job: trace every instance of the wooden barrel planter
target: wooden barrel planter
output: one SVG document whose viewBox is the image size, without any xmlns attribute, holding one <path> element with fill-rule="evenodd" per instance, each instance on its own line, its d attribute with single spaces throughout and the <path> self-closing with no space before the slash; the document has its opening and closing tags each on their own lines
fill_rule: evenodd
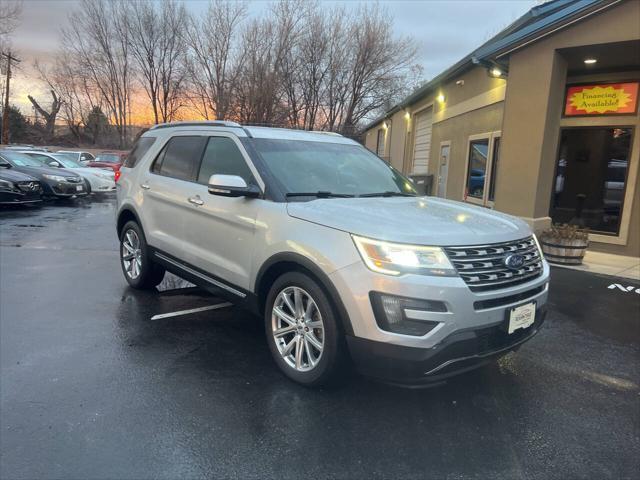
<svg viewBox="0 0 640 480">
<path fill-rule="evenodd" d="M 588 239 L 568 239 L 548 237 L 541 239 L 541 244 L 544 255 L 548 262 L 559 264 L 572 265 L 578 265 L 582 263 L 588 244 Z"/>
</svg>

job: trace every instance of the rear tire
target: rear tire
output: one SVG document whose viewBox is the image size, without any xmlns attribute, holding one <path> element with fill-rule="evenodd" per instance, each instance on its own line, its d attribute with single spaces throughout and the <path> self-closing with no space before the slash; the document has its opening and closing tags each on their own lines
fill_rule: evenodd
<svg viewBox="0 0 640 480">
<path fill-rule="evenodd" d="M 323 290 L 316 281 L 307 275 L 299 272 L 289 272 L 279 277 L 273 284 L 267 297 L 264 318 L 267 341 L 275 362 L 287 377 L 305 386 L 315 387 L 333 384 L 342 377 L 346 365 L 344 340 L 333 305 Z"/>
<path fill-rule="evenodd" d="M 155 288 L 163 280 L 165 273 L 165 269 L 152 261 L 143 231 L 135 221 L 129 221 L 123 227 L 120 234 L 120 263 L 125 278 L 131 287 L 142 290 Z"/>
</svg>

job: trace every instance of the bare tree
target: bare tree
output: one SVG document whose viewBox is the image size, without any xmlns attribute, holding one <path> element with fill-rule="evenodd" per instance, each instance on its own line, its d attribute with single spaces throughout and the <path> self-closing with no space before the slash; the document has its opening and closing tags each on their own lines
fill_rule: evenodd
<svg viewBox="0 0 640 480">
<path fill-rule="evenodd" d="M 23 5 L 21 0 L 3 0 L 0 3 L 0 41 L 4 43 L 4 37 L 13 32 L 18 25 L 22 12 Z"/>
<path fill-rule="evenodd" d="M 130 103 L 132 92 L 130 37 L 126 16 L 127 10 L 123 0 L 84 0 L 79 10 L 70 16 L 70 26 L 63 30 L 64 46 L 70 54 L 74 56 L 84 75 L 88 76 L 99 92 L 107 109 L 111 122 L 116 126 L 119 136 L 119 147 L 124 148 L 128 143 L 128 129 L 130 122 Z"/>
<path fill-rule="evenodd" d="M 132 54 L 139 70 L 141 82 L 150 100 L 155 123 L 171 121 L 180 107 L 181 97 L 185 79 L 184 60 L 186 45 L 182 34 L 187 26 L 187 15 L 184 5 L 177 3 L 173 0 L 163 0 L 159 9 L 152 3 L 129 0 L 126 9 L 126 25 L 130 35 Z"/>
<path fill-rule="evenodd" d="M 61 101 L 53 89 L 50 92 L 52 96 L 52 102 L 49 111 L 45 110 L 36 100 L 32 95 L 28 95 L 28 99 L 36 110 L 45 120 L 45 129 L 48 141 L 53 138 L 56 119 L 61 107 Z"/>
<path fill-rule="evenodd" d="M 212 0 L 209 4 L 207 14 L 201 19 L 190 17 L 186 34 L 189 50 L 188 66 L 195 107 L 207 119 L 223 119 L 229 117 L 232 111 L 234 91 L 238 73 L 238 66 L 241 62 L 240 52 L 236 42 L 240 24 L 246 16 L 247 8 L 245 3 L 220 0 Z"/>
</svg>

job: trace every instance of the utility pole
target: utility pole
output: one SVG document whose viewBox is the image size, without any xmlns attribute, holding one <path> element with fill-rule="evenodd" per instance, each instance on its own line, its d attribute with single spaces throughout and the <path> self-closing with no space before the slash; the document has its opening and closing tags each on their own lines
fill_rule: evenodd
<svg viewBox="0 0 640 480">
<path fill-rule="evenodd" d="M 12 55 L 10 51 L 6 53 L 2 52 L 1 56 L 6 58 L 7 64 L 5 95 L 2 120 L 2 128 L 1 143 L 5 145 L 9 143 L 9 102 L 10 88 L 11 68 L 12 62 L 20 63 L 20 60 Z"/>
</svg>

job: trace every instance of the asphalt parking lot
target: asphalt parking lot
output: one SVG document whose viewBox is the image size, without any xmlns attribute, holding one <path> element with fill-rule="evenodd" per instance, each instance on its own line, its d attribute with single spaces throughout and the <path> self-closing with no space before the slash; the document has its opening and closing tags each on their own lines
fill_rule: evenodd
<svg viewBox="0 0 640 480">
<path fill-rule="evenodd" d="M 233 307 L 153 320 L 154 315 L 215 304 L 218 300 L 171 277 L 166 280 L 159 293 L 139 293 L 128 288 L 119 268 L 114 222 L 114 198 L 48 204 L 40 208 L 0 210 L 0 477 L 4 479 L 69 478 L 437 478 L 508 479 L 637 478 L 640 466 L 640 297 L 631 281 L 554 268 L 548 320 L 539 335 L 499 363 L 458 377 L 441 386 L 418 390 L 400 389 L 357 377 L 337 390 L 307 390 L 288 381 L 272 363 L 259 320 Z"/>
</svg>

